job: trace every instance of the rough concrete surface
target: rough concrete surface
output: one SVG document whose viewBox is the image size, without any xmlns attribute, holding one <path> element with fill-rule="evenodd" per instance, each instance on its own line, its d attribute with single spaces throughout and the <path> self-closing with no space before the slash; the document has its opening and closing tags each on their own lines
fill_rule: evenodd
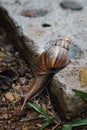
<svg viewBox="0 0 87 130">
<path fill-rule="evenodd" d="M 28 38 L 24 42 L 25 45 L 19 44 L 26 58 L 29 63 L 33 63 L 32 69 L 37 66 L 38 57 L 41 53 L 43 51 L 53 44 L 54 44 L 54 41 L 60 37 L 69 35 L 71 39 L 74 46 L 76 46 L 77 50 L 78 51 L 76 56 L 72 58 L 70 64 L 65 68 L 61 71 L 55 75 L 52 81 L 51 87 L 50 89 L 52 94 L 56 97 L 58 101 L 55 103 L 58 103 L 59 105 L 56 104 L 56 109 L 59 110 L 59 106 L 61 111 L 62 109 L 64 116 L 68 119 L 74 117 L 81 116 L 80 113 L 85 113 L 87 108 L 87 104 L 72 92 L 72 88 L 81 89 L 79 90 L 87 91 L 87 85 L 83 88 L 81 88 L 80 84 L 79 75 L 81 68 L 86 67 L 87 69 L 87 0 L 77 0 L 77 2 L 81 4 L 83 8 L 84 9 L 80 10 L 76 11 L 77 10 L 63 9 L 61 8 L 60 3 L 63 0 L 46 0 L 48 1 L 42 0 L 30 0 L 32 1 L 26 0 L 11 0 L 13 1 L 7 0 L 0 0 L 1 2 L 1 7 L 3 7 L 7 10 L 8 14 L 9 15 L 4 18 L 6 19 L 10 18 L 9 25 L 8 30 L 10 30 L 10 26 L 17 26 L 17 25 L 22 28 L 23 34 L 19 34 L 20 30 L 17 30 L 17 32 L 20 37 L 24 36 Z M 3 21 L 3 17 L 1 21 L 2 23 Z M 15 41 L 15 36 L 13 37 Z"/>
</svg>

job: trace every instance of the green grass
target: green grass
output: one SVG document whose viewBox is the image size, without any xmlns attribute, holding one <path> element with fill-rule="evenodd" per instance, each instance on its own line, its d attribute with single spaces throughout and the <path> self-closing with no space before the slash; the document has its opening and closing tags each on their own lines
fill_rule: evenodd
<svg viewBox="0 0 87 130">
<path fill-rule="evenodd" d="M 57 121 L 57 118 L 55 117 L 51 117 L 53 116 L 49 115 L 48 111 L 47 111 L 41 107 L 37 104 L 36 103 L 32 103 L 28 102 L 28 105 L 32 107 L 34 110 L 43 115 L 44 118 L 44 122 L 45 121 L 39 129 L 40 130 L 45 130 L 43 129 L 50 125 L 56 121 Z M 72 130 L 73 127 L 84 126 L 82 125 L 87 125 L 87 118 L 83 118 L 85 119 L 74 120 L 76 121 L 70 122 L 68 123 L 63 125 L 61 128 L 57 128 L 56 130 Z M 84 100 L 87 101 L 87 93 L 80 90 L 74 89 L 71 90 L 78 96 Z"/>
<path fill-rule="evenodd" d="M 45 128 L 53 123 L 55 123 L 56 119 L 57 120 L 55 116 L 51 117 L 53 116 L 49 115 L 48 111 L 47 111 L 41 107 L 37 104 L 36 103 L 32 103 L 28 102 L 27 104 L 30 106 L 39 113 L 43 115 L 44 119 L 44 123 L 42 125 L 39 129 L 40 130 L 44 130 L 44 128 Z"/>
</svg>

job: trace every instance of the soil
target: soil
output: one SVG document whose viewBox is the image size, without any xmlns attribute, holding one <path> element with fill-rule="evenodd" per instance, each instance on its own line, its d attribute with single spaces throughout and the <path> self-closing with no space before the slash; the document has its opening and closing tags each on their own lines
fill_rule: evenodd
<svg viewBox="0 0 87 130">
<path fill-rule="evenodd" d="M 44 123 L 44 119 L 42 115 L 38 113 L 32 108 L 27 105 L 27 103 L 24 109 L 25 110 L 21 110 L 21 107 L 23 103 L 23 99 L 20 99 L 22 98 L 14 93 L 23 93 L 28 90 L 29 85 L 31 84 L 35 77 L 33 76 L 32 72 L 29 67 L 26 63 L 20 56 L 19 52 L 16 51 L 13 46 L 4 29 L 2 28 L 0 28 L 0 73 L 1 77 L 3 76 L 3 72 L 4 72 L 4 76 L 7 76 L 3 81 L 0 78 L 0 130 L 39 130 L 39 127 Z M 37 98 L 33 100 L 33 102 L 38 104 L 39 105 L 43 108 L 47 110 L 50 114 L 51 115 L 55 115 L 54 111 L 52 107 L 51 103 L 49 99 L 49 94 L 48 96 L 47 90 L 44 90 L 42 94 L 40 94 Z M 9 68 L 14 74 L 15 72 L 16 76 L 12 78 L 14 78 L 16 79 L 14 80 L 11 79 L 12 77 L 10 75 L 11 83 L 10 82 L 10 80 L 8 78 L 8 75 L 5 75 L 5 72 L 8 72 Z M 55 127 L 56 123 L 54 123 L 44 130 L 49 130 Z M 9 81 L 9 83 L 7 83 L 6 79 Z"/>
</svg>

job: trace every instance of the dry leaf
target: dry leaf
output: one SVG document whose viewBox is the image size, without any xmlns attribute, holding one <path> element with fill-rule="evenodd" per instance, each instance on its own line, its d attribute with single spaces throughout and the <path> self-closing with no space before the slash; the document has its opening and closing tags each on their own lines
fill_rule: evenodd
<svg viewBox="0 0 87 130">
<path fill-rule="evenodd" d="M 87 85 L 87 69 L 86 68 L 82 68 L 80 71 L 79 75 L 80 81 L 80 86 L 82 87 L 86 87 Z"/>
<path fill-rule="evenodd" d="M 10 101 L 13 101 L 14 99 L 14 95 L 13 97 L 12 93 L 8 92 L 5 94 L 6 99 Z"/>
</svg>

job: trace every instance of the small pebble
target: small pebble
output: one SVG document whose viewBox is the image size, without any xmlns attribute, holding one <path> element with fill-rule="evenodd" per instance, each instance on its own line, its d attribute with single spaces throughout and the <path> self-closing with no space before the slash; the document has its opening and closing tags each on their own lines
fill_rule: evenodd
<svg viewBox="0 0 87 130">
<path fill-rule="evenodd" d="M 3 96 L 2 101 L 5 102 L 5 98 Z"/>
<path fill-rule="evenodd" d="M 21 14 L 22 16 L 29 17 L 39 17 L 44 16 L 48 13 L 47 10 L 39 9 L 35 9 L 31 10 L 24 10 Z"/>
<path fill-rule="evenodd" d="M 29 73 L 25 73 L 25 77 L 28 79 L 31 79 L 33 76 Z"/>
<path fill-rule="evenodd" d="M 22 77 L 19 78 L 19 83 L 22 85 L 27 85 L 28 84 L 28 80 L 26 78 Z"/>
<path fill-rule="evenodd" d="M 5 59 L 6 64 L 7 63 L 11 63 L 13 61 L 13 57 L 11 56 L 7 56 Z"/>
<path fill-rule="evenodd" d="M 5 98 L 10 101 L 13 101 L 14 100 L 14 96 L 9 92 L 8 91 L 5 95 Z"/>
<path fill-rule="evenodd" d="M 17 62 L 13 62 L 12 61 L 11 66 L 17 66 Z"/>
<path fill-rule="evenodd" d="M 2 116 L 4 119 L 8 119 L 8 114 L 7 113 L 3 113 Z"/>
<path fill-rule="evenodd" d="M 81 4 L 74 1 L 62 1 L 60 4 L 60 6 L 64 9 L 79 10 L 82 10 L 83 8 Z"/>
<path fill-rule="evenodd" d="M 25 75 L 26 70 L 22 68 L 21 67 L 18 71 L 19 73 L 20 78 L 21 77 Z"/>
</svg>

